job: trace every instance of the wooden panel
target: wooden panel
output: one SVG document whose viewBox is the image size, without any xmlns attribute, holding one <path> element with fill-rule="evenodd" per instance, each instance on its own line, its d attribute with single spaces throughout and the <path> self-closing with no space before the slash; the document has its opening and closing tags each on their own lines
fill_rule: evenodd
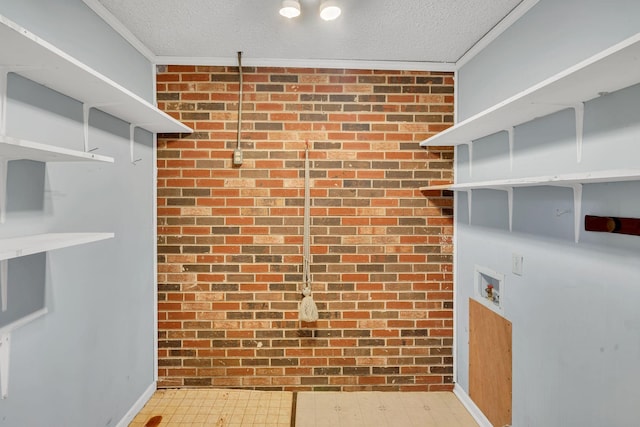
<svg viewBox="0 0 640 427">
<path fill-rule="evenodd" d="M 475 300 L 469 299 L 469 394 L 471 398 L 495 427 L 502 427 L 506 425 L 511 425 L 512 419 L 512 323 Z"/>
</svg>

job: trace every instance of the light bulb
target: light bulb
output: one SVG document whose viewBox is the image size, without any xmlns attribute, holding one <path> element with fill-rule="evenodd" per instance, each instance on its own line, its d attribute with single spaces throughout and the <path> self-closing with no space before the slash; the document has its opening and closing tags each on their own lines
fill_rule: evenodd
<svg viewBox="0 0 640 427">
<path fill-rule="evenodd" d="M 283 0 L 279 13 L 283 16 L 290 19 L 296 17 L 300 15 L 300 5 L 298 0 Z"/>
<path fill-rule="evenodd" d="M 341 10 L 336 1 L 332 0 L 327 0 L 322 2 L 320 6 L 320 15 L 323 20 L 327 21 L 334 20 L 340 16 Z"/>
</svg>

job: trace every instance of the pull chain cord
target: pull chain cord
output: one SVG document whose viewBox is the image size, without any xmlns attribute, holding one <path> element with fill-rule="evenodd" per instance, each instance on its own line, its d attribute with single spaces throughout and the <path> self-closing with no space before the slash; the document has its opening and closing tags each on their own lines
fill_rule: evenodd
<svg viewBox="0 0 640 427">
<path fill-rule="evenodd" d="M 243 80 L 242 57 L 242 51 L 237 53 L 238 58 L 239 78 L 239 98 L 238 105 L 237 128 L 237 144 L 236 149 L 240 149 L 241 136 L 242 114 L 243 92 Z"/>
<path fill-rule="evenodd" d="M 242 117 L 243 95 L 243 80 L 242 57 L 242 52 L 238 52 L 239 87 L 238 107 L 237 122 L 237 142 L 236 147 L 233 152 L 233 164 L 236 168 L 243 164 L 243 155 L 241 147 L 242 127 Z"/>
<path fill-rule="evenodd" d="M 303 238 L 303 280 L 306 288 L 310 288 L 311 283 L 310 272 L 310 195 L 309 156 L 308 141 L 305 148 L 305 162 L 304 201 Z"/>
<path fill-rule="evenodd" d="M 307 141 L 305 149 L 305 154 L 304 207 L 303 230 L 303 296 L 300 306 L 299 315 L 300 320 L 306 322 L 313 322 L 319 320 L 318 311 L 315 303 L 311 295 L 310 255 L 310 182 L 309 147 Z"/>
</svg>

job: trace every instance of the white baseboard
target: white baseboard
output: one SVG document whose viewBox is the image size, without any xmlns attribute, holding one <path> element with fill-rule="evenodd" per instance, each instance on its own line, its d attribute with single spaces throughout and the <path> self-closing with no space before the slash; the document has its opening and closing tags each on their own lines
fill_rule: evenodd
<svg viewBox="0 0 640 427">
<path fill-rule="evenodd" d="M 130 423 L 140 411 L 149 400 L 155 392 L 157 388 L 157 383 L 154 381 L 144 392 L 129 410 L 125 415 L 118 423 L 115 427 L 127 427 Z"/>
<path fill-rule="evenodd" d="M 455 384 L 453 392 L 458 398 L 465 408 L 469 411 L 472 416 L 481 427 L 493 427 L 490 422 L 482 412 L 476 405 L 469 396 L 464 389 L 457 384 Z"/>
</svg>

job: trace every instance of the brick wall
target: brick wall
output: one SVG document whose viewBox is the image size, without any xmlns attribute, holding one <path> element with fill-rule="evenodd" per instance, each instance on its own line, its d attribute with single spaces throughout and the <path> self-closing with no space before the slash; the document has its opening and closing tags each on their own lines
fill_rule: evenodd
<svg viewBox="0 0 640 427">
<path fill-rule="evenodd" d="M 417 142 L 448 127 L 453 121 L 453 75 L 445 73 L 317 69 L 251 68 L 244 69 L 243 136 L 244 165 L 232 167 L 232 153 L 236 143 L 238 84 L 237 67 L 162 66 L 158 71 L 158 98 L 160 107 L 196 130 L 183 138 L 158 138 L 158 177 L 159 387 L 231 387 L 298 390 L 439 390 L 452 388 L 452 199 L 448 193 L 422 194 L 417 187 L 452 179 L 452 150 L 448 149 L 421 150 Z M 320 321 L 305 324 L 297 320 L 302 278 L 303 163 L 305 140 L 311 145 L 313 295 L 320 312 Z"/>
</svg>

